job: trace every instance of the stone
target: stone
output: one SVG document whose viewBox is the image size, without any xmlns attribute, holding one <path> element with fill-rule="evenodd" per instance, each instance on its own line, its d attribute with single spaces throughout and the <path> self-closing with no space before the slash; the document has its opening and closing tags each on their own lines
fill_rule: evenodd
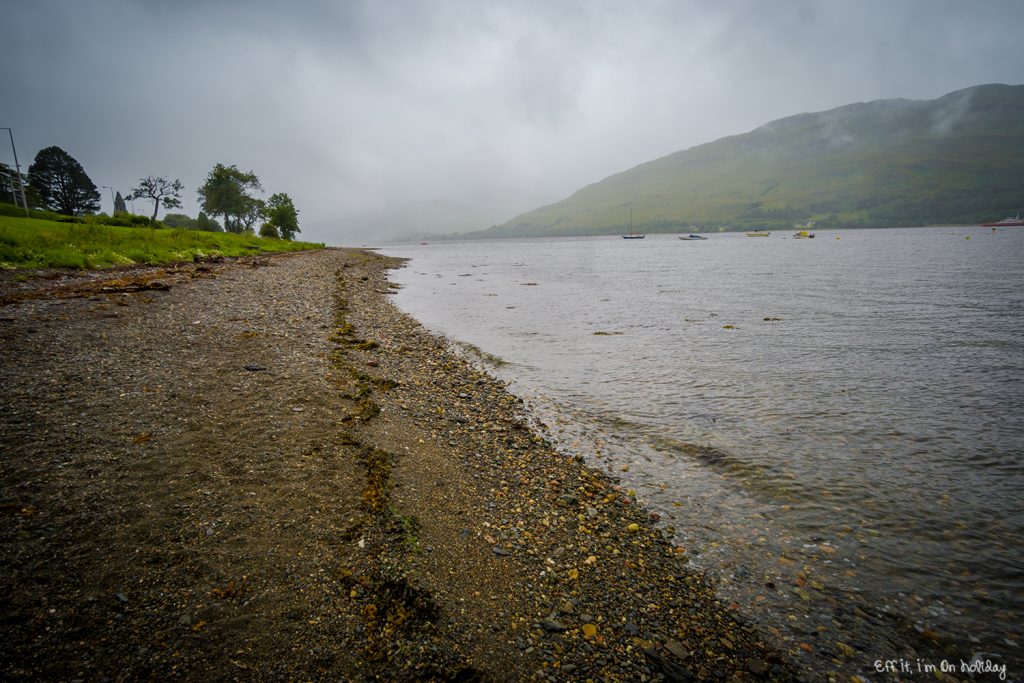
<svg viewBox="0 0 1024 683">
<path fill-rule="evenodd" d="M 551 632 L 563 632 L 567 630 L 567 627 L 563 624 L 553 619 L 546 619 L 540 622 L 541 627 L 546 631 Z"/>
<path fill-rule="evenodd" d="M 757 658 L 752 658 L 748 661 L 747 666 L 748 670 L 753 674 L 759 676 L 765 675 L 768 671 L 768 665 L 764 660 Z"/>
<path fill-rule="evenodd" d="M 670 639 L 665 642 L 665 649 L 680 660 L 688 658 L 691 654 L 687 648 L 680 642 L 674 639 Z"/>
</svg>

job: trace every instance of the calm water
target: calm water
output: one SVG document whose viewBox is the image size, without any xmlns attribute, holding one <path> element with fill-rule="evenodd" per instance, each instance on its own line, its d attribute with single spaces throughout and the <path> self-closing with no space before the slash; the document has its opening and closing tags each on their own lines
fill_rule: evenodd
<svg viewBox="0 0 1024 683">
<path fill-rule="evenodd" d="M 1007 664 L 1016 678 L 1024 597 L 1024 229 L 963 228 L 819 232 L 815 240 L 792 240 L 788 232 L 757 239 L 729 233 L 694 242 L 654 234 L 639 242 L 616 237 L 444 243 L 391 247 L 384 252 L 413 259 L 392 278 L 404 285 L 395 301 L 428 327 L 479 350 L 531 405 L 565 449 L 582 451 L 593 464 L 614 473 L 670 525 L 694 562 L 717 578 L 722 594 L 803 657 L 835 656 L 834 640 L 859 650 L 845 665 L 852 671 L 868 672 L 873 659 L 914 655 L 891 634 L 902 628 L 928 629 Z"/>
</svg>

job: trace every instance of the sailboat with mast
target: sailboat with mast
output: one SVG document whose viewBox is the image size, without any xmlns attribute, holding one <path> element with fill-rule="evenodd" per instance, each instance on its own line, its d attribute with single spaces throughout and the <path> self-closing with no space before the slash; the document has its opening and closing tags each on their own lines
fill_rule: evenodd
<svg viewBox="0 0 1024 683">
<path fill-rule="evenodd" d="M 633 230 L 633 212 L 631 208 L 630 213 L 629 234 L 625 235 L 621 235 L 623 239 L 644 239 L 646 234 L 635 233 Z"/>
</svg>

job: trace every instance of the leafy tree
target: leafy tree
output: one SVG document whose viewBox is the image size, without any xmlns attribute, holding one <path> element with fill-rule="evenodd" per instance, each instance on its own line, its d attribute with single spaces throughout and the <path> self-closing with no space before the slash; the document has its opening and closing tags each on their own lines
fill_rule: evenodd
<svg viewBox="0 0 1024 683">
<path fill-rule="evenodd" d="M 139 185 L 129 194 L 129 199 L 152 199 L 154 206 L 151 223 L 155 224 L 157 216 L 161 203 L 167 208 L 177 208 L 181 206 L 180 196 L 184 186 L 178 179 L 171 181 L 163 176 L 148 176 L 139 180 Z"/>
<path fill-rule="evenodd" d="M 240 223 L 242 226 L 242 231 L 250 233 L 255 233 L 254 227 L 256 222 L 263 217 L 266 207 L 266 202 L 257 198 L 249 198 L 246 204 L 245 212 L 240 217 Z"/>
<path fill-rule="evenodd" d="M 30 186 L 36 191 L 44 206 L 65 215 L 78 215 L 97 212 L 100 205 L 100 195 L 95 185 L 85 172 L 80 163 L 59 147 L 51 146 L 39 151 L 28 171 Z"/>
<path fill-rule="evenodd" d="M 119 191 L 116 194 L 114 201 L 114 215 L 124 214 L 128 213 L 126 204 L 124 199 Z"/>
<path fill-rule="evenodd" d="M 197 230 L 213 232 L 223 232 L 223 228 L 221 226 L 216 220 L 212 219 L 204 212 L 200 212 L 195 222 L 195 229 Z"/>
<path fill-rule="evenodd" d="M 250 191 L 262 191 L 262 187 L 258 178 L 253 171 L 243 172 L 234 165 L 228 166 L 218 163 L 208 175 L 206 180 L 198 192 L 203 209 L 210 214 L 223 216 L 225 229 L 229 232 L 243 232 L 243 217 L 250 215 L 253 210 L 254 197 L 249 194 Z"/>
<path fill-rule="evenodd" d="M 195 225 L 196 221 L 187 215 L 178 213 L 167 213 L 162 221 L 164 225 L 172 228 L 191 229 L 195 229 Z"/>
<path fill-rule="evenodd" d="M 268 238 L 272 238 L 279 239 L 280 235 L 274 225 L 266 221 L 261 227 L 259 233 L 260 237 Z"/>
<path fill-rule="evenodd" d="M 298 211 L 295 207 L 290 197 L 285 193 L 274 193 L 267 202 L 264 214 L 268 225 L 272 226 L 282 239 L 291 240 L 300 231 L 297 218 Z"/>
</svg>

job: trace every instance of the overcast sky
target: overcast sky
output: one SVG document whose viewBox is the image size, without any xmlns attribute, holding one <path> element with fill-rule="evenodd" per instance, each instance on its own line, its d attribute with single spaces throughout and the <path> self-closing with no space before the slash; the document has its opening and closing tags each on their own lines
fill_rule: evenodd
<svg viewBox="0 0 1024 683">
<path fill-rule="evenodd" d="M 931 99 L 961 88 L 986 83 L 1024 84 L 1024 3 L 1020 0 L 798 0 L 604 1 L 368 0 L 364 1 L 10 0 L 0 8 L 4 60 L 0 125 L 12 127 L 23 172 L 40 149 L 55 144 L 79 160 L 97 186 L 109 185 L 126 195 L 143 175 L 168 175 L 185 183 L 183 212 L 197 215 L 196 189 L 216 162 L 256 171 L 268 194 L 287 191 L 300 211 L 301 237 L 336 244 L 366 244 L 406 230 L 484 228 L 652 158 L 748 130 L 780 117 L 881 98 Z M 13 163 L 8 141 L 3 141 L 0 162 Z M 111 211 L 110 190 L 103 189 L 103 210 Z"/>
</svg>

